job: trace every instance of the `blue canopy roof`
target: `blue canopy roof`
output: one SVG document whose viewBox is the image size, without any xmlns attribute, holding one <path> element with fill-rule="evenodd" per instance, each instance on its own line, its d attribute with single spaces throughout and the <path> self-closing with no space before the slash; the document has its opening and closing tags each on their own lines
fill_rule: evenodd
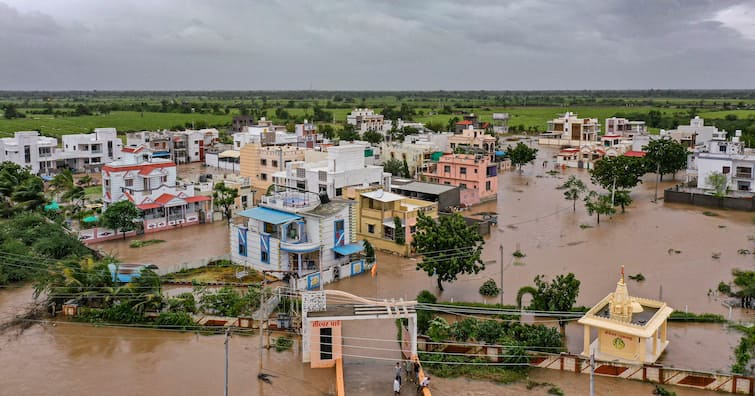
<svg viewBox="0 0 755 396">
<path fill-rule="evenodd" d="M 157 151 L 152 153 L 152 157 L 170 157 L 170 152 L 168 151 Z"/>
<path fill-rule="evenodd" d="M 337 253 L 343 255 L 348 255 L 357 253 L 363 251 L 364 247 L 362 243 L 354 243 L 350 244 L 342 245 L 332 248 Z"/>
<path fill-rule="evenodd" d="M 239 212 L 239 215 L 245 217 L 277 225 L 300 219 L 301 217 L 293 214 L 263 207 L 256 207 Z"/>
<path fill-rule="evenodd" d="M 495 155 L 498 156 L 505 156 L 506 154 L 506 152 L 504 151 L 495 151 Z"/>
<path fill-rule="evenodd" d="M 304 244 L 299 245 L 299 244 L 288 245 L 281 244 L 280 249 L 287 252 L 294 253 L 308 253 L 320 250 L 320 245 Z"/>
</svg>

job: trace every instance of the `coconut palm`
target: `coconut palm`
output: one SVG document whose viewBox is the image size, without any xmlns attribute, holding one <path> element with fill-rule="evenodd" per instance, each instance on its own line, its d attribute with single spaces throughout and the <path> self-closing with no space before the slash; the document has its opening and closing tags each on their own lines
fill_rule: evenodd
<svg viewBox="0 0 755 396">
<path fill-rule="evenodd" d="M 34 177 L 25 179 L 11 194 L 11 200 L 15 203 L 17 208 L 21 210 L 35 210 L 44 207 L 47 201 L 44 195 L 44 188 L 42 179 Z"/>
</svg>

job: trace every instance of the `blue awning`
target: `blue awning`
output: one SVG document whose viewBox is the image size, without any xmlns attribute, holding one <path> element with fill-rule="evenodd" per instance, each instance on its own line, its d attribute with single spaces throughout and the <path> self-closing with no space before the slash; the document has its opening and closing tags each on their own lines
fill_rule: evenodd
<svg viewBox="0 0 755 396">
<path fill-rule="evenodd" d="M 168 151 L 158 151 L 152 153 L 152 157 L 170 157 L 170 152 Z"/>
<path fill-rule="evenodd" d="M 301 219 L 301 217 L 293 214 L 263 207 L 250 208 L 239 213 L 240 216 L 250 218 L 272 224 L 277 225 Z"/>
<path fill-rule="evenodd" d="M 506 152 L 504 151 L 495 151 L 495 155 L 500 157 L 501 156 L 505 156 L 506 154 Z"/>
<path fill-rule="evenodd" d="M 364 250 L 364 247 L 362 243 L 354 243 L 350 244 L 342 245 L 332 248 L 337 253 L 343 255 L 348 255 L 358 253 Z"/>
</svg>

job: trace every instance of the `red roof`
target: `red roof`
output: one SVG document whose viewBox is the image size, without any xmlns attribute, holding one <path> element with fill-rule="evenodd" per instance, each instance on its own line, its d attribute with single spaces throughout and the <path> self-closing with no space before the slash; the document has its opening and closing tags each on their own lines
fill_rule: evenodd
<svg viewBox="0 0 755 396">
<path fill-rule="evenodd" d="M 121 166 L 109 164 L 102 167 L 102 170 L 108 173 L 111 172 L 124 172 L 129 171 L 138 170 L 140 174 L 145 175 L 149 174 L 155 169 L 175 167 L 177 165 L 172 162 L 168 162 L 164 163 L 150 163 L 135 165 L 127 165 Z"/>
<path fill-rule="evenodd" d="M 134 198 L 133 197 L 129 192 L 125 191 L 124 190 L 124 194 L 128 199 L 129 201 L 134 202 Z"/>
<path fill-rule="evenodd" d="M 173 199 L 176 198 L 175 196 L 170 194 L 164 193 L 154 201 L 158 203 L 164 205 L 168 203 Z"/>
<path fill-rule="evenodd" d="M 646 152 L 640 151 L 629 151 L 625 153 L 622 155 L 629 157 L 644 157 L 646 154 Z"/>
<path fill-rule="evenodd" d="M 133 153 L 138 153 L 142 151 L 143 150 L 143 146 L 139 146 L 137 147 L 125 147 L 121 149 L 122 152 Z"/>
<path fill-rule="evenodd" d="M 472 125 L 473 123 L 472 121 L 468 120 L 464 120 L 456 123 L 456 125 Z"/>
<path fill-rule="evenodd" d="M 203 196 L 199 195 L 201 196 L 196 196 L 184 198 L 187 203 L 200 202 L 205 201 L 209 201 L 211 198 L 208 196 Z"/>
<path fill-rule="evenodd" d="M 144 204 L 137 205 L 137 206 L 139 209 L 144 210 L 152 209 L 161 207 L 161 205 L 157 203 L 148 203 Z"/>
</svg>

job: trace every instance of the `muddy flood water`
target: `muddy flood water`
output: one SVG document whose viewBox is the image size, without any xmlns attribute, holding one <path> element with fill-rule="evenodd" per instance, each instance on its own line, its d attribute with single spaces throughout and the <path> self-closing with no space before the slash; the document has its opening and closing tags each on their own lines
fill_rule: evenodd
<svg viewBox="0 0 755 396">
<path fill-rule="evenodd" d="M 478 274 L 462 276 L 439 292 L 432 277 L 415 270 L 416 260 L 378 253 L 378 276 L 363 275 L 327 286 L 369 297 L 413 299 L 424 288 L 439 295 L 439 301 L 483 301 L 477 289 L 489 277 L 499 282 L 502 267 L 499 246 L 503 246 L 504 303 L 514 304 L 517 290 L 541 273 L 549 277 L 572 271 L 582 283 L 577 304 L 590 306 L 615 289 L 621 264 L 629 275 L 643 273 L 645 282 L 628 281 L 629 294 L 663 300 L 675 309 L 729 315 L 720 298 L 710 293 L 722 281 L 730 281 L 732 268 L 755 269 L 755 256 L 738 255 L 737 249 L 755 250 L 748 236 L 755 234 L 751 213 L 711 210 L 717 216 L 706 216 L 703 208 L 652 202 L 655 182 L 651 176 L 631 192 L 634 202 L 625 213 L 602 219 L 599 227 L 578 200 L 576 213 L 556 188 L 572 173 L 589 182 L 588 172 L 572 170 L 549 176 L 541 161 L 552 161 L 553 150 L 541 149 L 539 161 L 520 172 L 502 172 L 498 199 L 468 212 L 498 212 L 498 225 L 487 239 L 483 258 L 488 267 Z M 0 334 L 0 395 L 70 395 L 93 394 L 132 395 L 202 395 L 223 393 L 223 336 L 202 336 L 191 333 L 119 328 L 97 328 L 79 324 L 61 323 L 55 326 L 37 324 L 20 333 L 14 330 Z M 258 362 L 258 339 L 254 336 L 233 336 L 230 342 L 230 395 L 322 395 L 335 392 L 333 369 L 311 369 L 301 363 L 297 343 L 290 352 L 263 351 L 265 371 L 275 375 L 271 384 L 260 384 L 256 377 Z M 363 321 L 344 324 L 346 390 L 349 395 L 391 395 L 392 367 L 398 357 L 395 326 L 392 322 Z M 125 241 L 114 241 L 97 245 L 101 250 L 118 255 L 124 262 L 150 262 L 167 269 L 180 268 L 179 264 L 229 253 L 228 230 L 224 221 L 152 235 L 167 242 L 133 250 Z M 669 346 L 660 363 L 668 365 L 708 371 L 728 371 L 739 334 L 720 324 L 683 324 L 669 323 Z M 477 380 L 432 378 L 433 395 L 546 395 L 548 388 L 525 389 L 524 384 L 497 385 Z M 568 395 L 587 395 L 589 376 L 546 370 L 532 370 L 532 380 L 557 384 Z M 597 376 L 597 395 L 651 395 L 652 385 Z M 31 300 L 31 288 L 0 288 L 0 322 L 9 320 Z M 582 331 L 577 324 L 567 325 L 567 341 L 570 351 L 580 352 Z M 753 312 L 732 311 L 734 320 L 753 321 Z M 717 393 L 675 388 L 678 395 L 713 395 Z M 514 260 L 512 253 L 518 249 L 527 256 Z M 414 395 L 410 388 L 401 393 Z"/>
</svg>

